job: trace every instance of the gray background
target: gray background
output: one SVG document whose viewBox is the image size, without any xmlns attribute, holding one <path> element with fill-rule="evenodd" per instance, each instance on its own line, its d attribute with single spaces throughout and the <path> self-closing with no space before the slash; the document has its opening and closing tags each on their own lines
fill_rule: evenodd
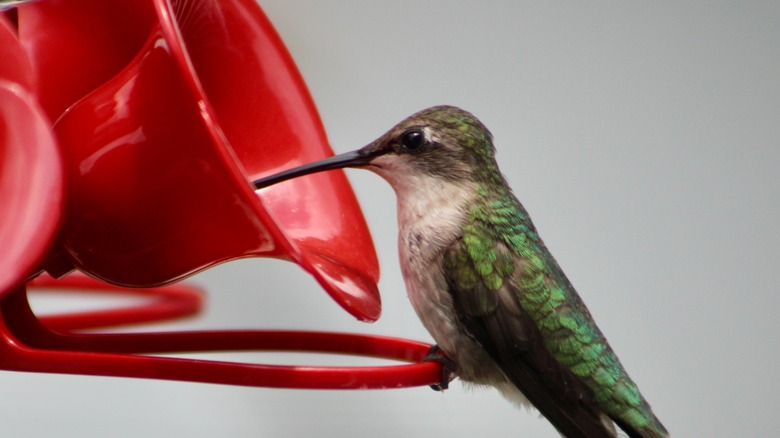
<svg viewBox="0 0 780 438">
<path fill-rule="evenodd" d="M 500 165 L 546 241 L 591 310 L 623 362 L 670 431 L 677 436 L 775 436 L 780 386 L 777 376 L 778 234 L 775 226 L 780 195 L 777 169 L 780 151 L 780 3 L 776 2 L 531 2 L 297 1 L 269 0 L 262 3 L 288 45 L 310 87 L 337 153 L 368 143 L 406 115 L 433 104 L 455 104 L 474 112 L 495 134 Z M 554 430 L 535 413 L 516 409 L 491 390 L 468 390 L 458 383 L 442 394 L 426 388 L 353 392 L 253 389 L 200 384 L 0 372 L 2 430 L 4 436 L 150 436 L 321 437 L 471 436 L 556 437 Z M 211 306 L 201 318 L 165 328 L 303 328 L 384 334 L 430 341 L 406 299 L 396 255 L 395 197 L 388 185 L 373 173 L 349 171 L 373 234 L 382 267 L 383 317 L 372 326 L 355 321 L 331 301 L 308 275 L 293 264 L 264 259 L 234 261 L 198 275 L 191 280 L 208 288 Z M 241 360 L 341 363 L 337 358 L 255 355 L 228 356 Z M 41 300 L 35 305 L 43 311 L 71 304 Z"/>
</svg>

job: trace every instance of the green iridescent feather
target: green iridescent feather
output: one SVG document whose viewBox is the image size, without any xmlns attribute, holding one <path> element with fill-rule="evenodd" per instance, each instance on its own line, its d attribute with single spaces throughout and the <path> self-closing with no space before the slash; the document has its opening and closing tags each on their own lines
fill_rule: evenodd
<svg viewBox="0 0 780 438">
<path fill-rule="evenodd" d="M 451 274 L 456 287 L 473 291 L 475 282 L 482 282 L 484 294 L 494 293 L 508 282 L 517 294 L 521 305 L 541 336 L 545 351 L 578 378 L 591 390 L 596 404 L 609 416 L 638 430 L 655 430 L 659 436 L 666 436 L 665 432 L 592 319 L 587 309 L 539 237 L 525 210 L 504 185 L 497 187 L 485 184 L 478 191 L 478 200 L 470 210 L 462 239 L 463 250 L 449 254 L 445 259 L 445 272 Z M 486 295 L 482 301 L 486 303 L 491 302 Z"/>
<path fill-rule="evenodd" d="M 470 207 L 462 238 L 454 249 L 445 254 L 444 269 L 456 289 L 484 295 L 469 298 L 469 314 L 490 314 L 499 301 L 491 296 L 503 288 L 510 288 L 541 339 L 544 352 L 588 388 L 593 401 L 602 411 L 619 424 L 641 432 L 643 436 L 667 436 L 667 432 L 655 416 L 591 317 L 590 313 L 540 238 L 526 211 L 514 196 L 497 168 L 490 134 L 477 119 L 459 113 L 440 116 L 443 129 L 457 130 L 459 142 L 469 151 L 468 157 L 473 160 L 473 180 L 477 182 L 476 200 Z"/>
</svg>

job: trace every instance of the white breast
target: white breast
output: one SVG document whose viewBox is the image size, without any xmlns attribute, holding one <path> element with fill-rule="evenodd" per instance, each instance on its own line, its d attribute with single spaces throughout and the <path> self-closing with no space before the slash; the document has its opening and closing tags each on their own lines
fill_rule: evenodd
<svg viewBox="0 0 780 438">
<path fill-rule="evenodd" d="M 455 352 L 455 339 L 460 336 L 453 305 L 442 270 L 442 254 L 460 235 L 466 214 L 465 204 L 467 203 L 462 189 L 442 184 L 422 191 L 416 189 L 416 194 L 423 194 L 424 200 L 417 196 L 408 196 L 398 193 L 399 252 L 401 267 L 410 301 L 419 317 L 440 347 L 446 352 Z"/>
<path fill-rule="evenodd" d="M 439 178 L 407 172 L 398 172 L 397 161 L 382 162 L 383 167 L 370 169 L 382 176 L 390 183 L 397 195 L 399 238 L 398 242 L 401 267 L 409 298 L 416 313 L 437 344 L 458 366 L 458 375 L 463 381 L 494 386 L 506 397 L 519 405 L 528 405 L 527 401 L 484 350 L 458 323 L 458 319 L 442 269 L 442 255 L 461 234 L 468 212 L 468 207 L 473 200 L 476 190 L 476 185 L 461 182 L 457 184 Z"/>
<path fill-rule="evenodd" d="M 461 379 L 478 383 L 494 384 L 505 379 L 494 363 L 472 337 L 465 333 L 458 320 L 442 269 L 442 255 L 461 234 L 475 191 L 475 186 L 461 183 L 457 184 L 438 178 L 426 176 L 408 176 L 402 181 L 391 181 L 398 197 L 399 251 L 401 267 L 410 301 L 418 316 L 438 345 L 458 366 L 458 373 Z"/>
<path fill-rule="evenodd" d="M 467 183 L 456 184 L 447 180 L 415 172 L 409 172 L 407 167 L 400 172 L 398 160 L 391 160 L 379 169 L 373 169 L 387 180 L 396 192 L 399 233 L 398 243 L 401 268 L 410 300 L 421 321 L 442 349 L 446 352 L 453 351 L 453 339 L 458 331 L 451 298 L 446 289 L 446 284 L 441 267 L 441 255 L 459 236 L 466 218 L 467 208 L 474 194 L 474 186 Z"/>
</svg>

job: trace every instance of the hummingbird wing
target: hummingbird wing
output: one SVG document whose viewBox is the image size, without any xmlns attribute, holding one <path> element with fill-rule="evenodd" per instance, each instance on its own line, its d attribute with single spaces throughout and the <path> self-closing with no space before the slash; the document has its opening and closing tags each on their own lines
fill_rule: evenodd
<svg viewBox="0 0 780 438">
<path fill-rule="evenodd" d="M 664 437 L 668 434 L 625 371 L 575 290 L 541 240 L 523 207 L 513 196 L 501 200 L 486 200 L 473 208 L 462 236 L 449 247 L 443 257 L 443 266 L 456 313 L 467 330 L 486 350 L 515 385 L 561 433 L 568 437 L 614 437 L 616 432 L 602 419 L 606 415 L 631 437 Z"/>
<path fill-rule="evenodd" d="M 444 255 L 444 267 L 449 289 L 460 321 L 471 336 L 481 344 L 512 382 L 541 413 L 566 437 L 615 437 L 614 432 L 602 421 L 600 413 L 592 408 L 592 392 L 545 350 L 542 337 L 529 314 L 522 307 L 516 286 L 507 278 L 496 288 L 491 288 L 498 282 L 484 279 L 469 253 L 462 239 L 455 242 Z"/>
</svg>

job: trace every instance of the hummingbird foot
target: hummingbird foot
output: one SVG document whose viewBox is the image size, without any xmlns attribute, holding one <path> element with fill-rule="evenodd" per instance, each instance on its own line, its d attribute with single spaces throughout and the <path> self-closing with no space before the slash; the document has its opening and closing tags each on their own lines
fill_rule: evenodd
<svg viewBox="0 0 780 438">
<path fill-rule="evenodd" d="M 439 383 L 430 385 L 431 388 L 436 391 L 442 391 L 448 389 L 449 383 L 451 381 L 455 378 L 456 364 L 448 357 L 447 357 L 437 345 L 433 345 L 429 350 L 427 355 L 423 358 L 423 362 L 436 362 L 441 364 L 441 379 Z"/>
</svg>

